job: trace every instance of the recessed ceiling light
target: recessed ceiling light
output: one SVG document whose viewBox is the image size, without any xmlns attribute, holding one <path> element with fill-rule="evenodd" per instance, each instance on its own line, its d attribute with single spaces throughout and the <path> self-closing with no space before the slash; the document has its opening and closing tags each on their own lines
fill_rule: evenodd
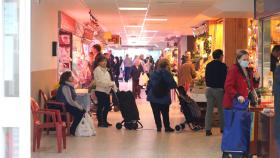
<svg viewBox="0 0 280 158">
<path fill-rule="evenodd" d="M 143 20 L 148 21 L 167 21 L 169 19 L 163 18 L 146 18 Z"/>
<path fill-rule="evenodd" d="M 153 38 L 151 37 L 140 37 L 143 38 Z"/>
<path fill-rule="evenodd" d="M 140 25 L 126 25 L 123 27 L 136 28 L 140 28 L 144 26 Z"/>
<path fill-rule="evenodd" d="M 146 7 L 142 8 L 130 7 L 119 7 L 119 10 L 134 11 L 145 11 L 148 9 Z"/>
<path fill-rule="evenodd" d="M 143 32 L 158 32 L 158 30 L 143 30 Z"/>
</svg>

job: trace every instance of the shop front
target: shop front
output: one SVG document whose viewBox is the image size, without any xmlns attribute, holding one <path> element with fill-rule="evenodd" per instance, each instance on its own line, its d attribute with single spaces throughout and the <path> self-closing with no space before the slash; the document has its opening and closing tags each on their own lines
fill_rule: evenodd
<svg viewBox="0 0 280 158">
<path fill-rule="evenodd" d="M 261 104 L 260 108 L 261 108 L 260 112 L 256 113 L 255 118 L 260 117 L 257 121 L 257 126 L 254 134 L 257 135 L 257 147 L 257 155 L 264 157 L 279 157 L 277 154 L 276 144 L 274 134 L 274 125 L 275 118 L 274 107 L 273 87 L 274 81 L 273 77 L 273 73 L 271 70 L 271 66 L 272 48 L 276 45 L 280 45 L 280 2 L 273 0 L 255 0 L 255 17 L 258 21 L 258 29 L 257 50 L 256 48 L 257 56 L 257 62 L 258 70 L 261 75 L 261 81 L 260 90 L 262 98 L 262 103 L 268 102 L 272 104 L 264 105 Z"/>
<path fill-rule="evenodd" d="M 88 63 L 89 63 L 89 52 L 91 51 L 91 47 L 95 44 L 99 44 L 103 46 L 105 45 L 104 33 L 101 27 L 97 23 L 92 20 L 83 24 L 79 23 L 74 19 L 63 12 L 59 12 L 59 16 L 58 49 L 58 78 L 64 71 L 71 70 L 76 81 L 77 81 L 76 86 L 81 88 L 85 87 L 90 84 L 92 78 L 90 70 Z"/>
<path fill-rule="evenodd" d="M 271 52 L 273 47 L 280 44 L 280 14 L 276 14 L 268 17 L 260 18 L 259 23 L 259 28 L 260 26 L 259 33 L 259 40 L 258 53 L 259 59 L 260 59 L 258 63 L 259 65 L 259 71 L 261 72 L 262 76 L 262 87 L 266 87 L 264 90 L 268 91 L 270 94 L 272 90 L 273 80 L 273 76 L 270 68 L 271 62 Z"/>
</svg>

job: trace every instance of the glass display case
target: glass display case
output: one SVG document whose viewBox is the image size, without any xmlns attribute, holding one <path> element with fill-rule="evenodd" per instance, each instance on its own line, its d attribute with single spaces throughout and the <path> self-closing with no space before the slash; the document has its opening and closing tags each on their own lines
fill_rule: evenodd
<svg viewBox="0 0 280 158">
<path fill-rule="evenodd" d="M 258 68 L 262 75 L 262 80 L 261 82 L 263 87 L 271 92 L 273 83 L 273 74 L 270 70 L 270 65 L 271 51 L 274 45 L 279 44 L 280 44 L 280 15 L 279 15 L 271 17 L 260 20 L 259 25 L 260 29 L 259 30 L 259 40 L 258 51 L 259 55 L 258 56 L 260 60 L 258 60 L 258 64 L 259 68 Z"/>
</svg>

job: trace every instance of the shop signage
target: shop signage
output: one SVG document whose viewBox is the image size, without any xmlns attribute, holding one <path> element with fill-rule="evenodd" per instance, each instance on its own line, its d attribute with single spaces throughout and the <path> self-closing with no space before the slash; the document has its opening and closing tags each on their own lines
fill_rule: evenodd
<svg viewBox="0 0 280 158">
<path fill-rule="evenodd" d="M 112 34 L 111 39 L 108 39 L 108 43 L 113 44 L 120 44 L 120 36 L 118 35 L 113 35 Z"/>
<path fill-rule="evenodd" d="M 84 31 L 83 38 L 85 38 L 89 40 L 92 40 L 94 36 L 94 32 L 90 29 L 86 28 L 84 28 Z"/>
<path fill-rule="evenodd" d="M 72 18 L 66 14 L 61 11 L 59 11 L 58 17 L 59 15 L 58 20 L 59 28 L 64 30 L 67 31 L 74 33 L 75 31 L 76 25 L 76 21 Z"/>
</svg>

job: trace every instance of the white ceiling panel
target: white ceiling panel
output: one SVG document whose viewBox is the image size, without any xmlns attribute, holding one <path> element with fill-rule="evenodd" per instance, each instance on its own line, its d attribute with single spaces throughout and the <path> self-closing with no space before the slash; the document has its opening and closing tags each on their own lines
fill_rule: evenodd
<svg viewBox="0 0 280 158">
<path fill-rule="evenodd" d="M 141 29 L 143 28 L 124 28 L 125 25 L 140 25 L 144 24 L 144 30 L 159 30 L 155 33 L 142 32 L 141 36 L 149 37 L 154 36 L 149 42 L 156 42 L 156 40 L 163 40 L 165 37 L 170 36 L 192 34 L 191 27 L 196 25 L 205 20 L 216 18 L 231 17 L 253 17 L 253 0 L 44 0 L 45 3 L 52 3 L 63 11 L 79 21 L 86 21 L 89 19 L 88 12 L 90 8 L 101 24 L 106 30 L 122 35 L 122 41 L 126 41 L 126 36 L 140 35 Z M 120 11 L 117 7 L 149 7 L 147 11 Z M 147 18 L 167 18 L 168 20 L 164 22 L 154 21 L 144 21 L 145 16 Z"/>
</svg>

